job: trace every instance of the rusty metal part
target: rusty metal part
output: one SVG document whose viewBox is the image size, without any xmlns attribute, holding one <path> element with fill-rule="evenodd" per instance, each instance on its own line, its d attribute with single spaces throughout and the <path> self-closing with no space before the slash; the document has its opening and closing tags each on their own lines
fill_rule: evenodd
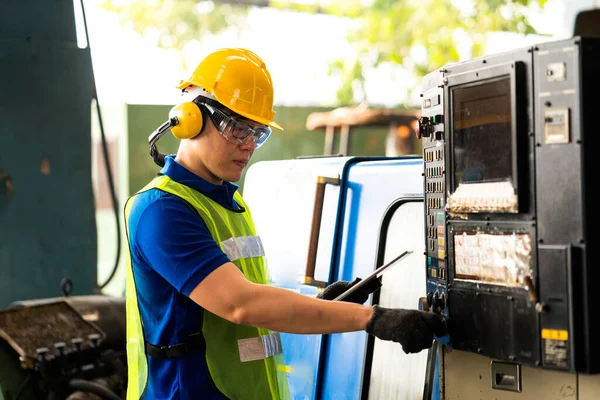
<svg viewBox="0 0 600 400">
<path fill-rule="evenodd" d="M 57 301 L 52 303 L 33 306 L 16 308 L 0 311 L 0 336 L 16 351 L 20 358 L 22 367 L 27 369 L 34 368 L 36 361 L 39 357 L 38 349 L 54 349 L 57 343 L 71 343 L 71 339 L 82 338 L 81 348 L 85 349 L 101 343 L 105 338 L 105 333 L 93 324 L 85 320 L 74 308 L 64 301 Z M 48 352 L 48 358 L 53 356 Z"/>
<path fill-rule="evenodd" d="M 303 283 L 309 285 L 320 287 L 326 287 L 326 282 L 315 280 L 314 276 L 315 272 L 316 262 L 320 232 L 325 193 L 325 189 L 327 184 L 339 185 L 340 181 L 339 177 L 330 178 L 332 177 L 319 176 L 317 179 L 317 184 L 310 237 L 309 242 L 309 247 L 305 275 Z"/>
</svg>

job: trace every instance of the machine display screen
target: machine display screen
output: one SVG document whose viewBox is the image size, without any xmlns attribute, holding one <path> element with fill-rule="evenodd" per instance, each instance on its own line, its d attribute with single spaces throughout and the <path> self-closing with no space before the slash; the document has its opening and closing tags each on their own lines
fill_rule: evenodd
<svg viewBox="0 0 600 400">
<path fill-rule="evenodd" d="M 513 180 L 513 146 L 511 100 L 511 82 L 509 76 L 504 76 L 499 78 L 466 86 L 458 87 L 452 91 L 452 125 L 453 129 L 452 142 L 454 161 L 454 189 L 463 183 L 505 182 Z"/>
</svg>

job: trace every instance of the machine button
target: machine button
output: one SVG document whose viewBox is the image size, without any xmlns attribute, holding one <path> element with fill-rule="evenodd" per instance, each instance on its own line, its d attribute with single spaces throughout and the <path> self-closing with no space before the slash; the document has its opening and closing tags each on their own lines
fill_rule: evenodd
<svg viewBox="0 0 600 400">
<path fill-rule="evenodd" d="M 438 114 L 431 117 L 430 120 L 432 124 L 438 124 L 443 123 L 443 116 L 442 114 Z"/>
<path fill-rule="evenodd" d="M 446 302 L 446 298 L 444 293 L 439 293 L 436 289 L 436 291 L 433 296 L 433 311 L 437 313 L 438 313 L 445 309 Z"/>
<path fill-rule="evenodd" d="M 416 135 L 417 133 L 417 138 L 425 137 L 429 137 L 430 135 L 430 125 L 431 125 L 429 117 L 423 116 L 419 118 L 418 123 L 417 130 Z"/>
</svg>

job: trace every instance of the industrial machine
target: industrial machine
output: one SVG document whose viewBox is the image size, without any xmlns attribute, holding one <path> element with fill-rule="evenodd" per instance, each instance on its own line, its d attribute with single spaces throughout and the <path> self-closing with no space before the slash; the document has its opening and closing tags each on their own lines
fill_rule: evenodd
<svg viewBox="0 0 600 400">
<path fill-rule="evenodd" d="M 592 185 L 593 169 L 595 97 L 600 84 L 596 71 L 598 64 L 592 56 L 600 46 L 600 39 L 588 37 L 575 37 L 446 66 L 428 75 L 423 81 L 422 108 L 419 130 L 423 145 L 427 258 L 427 305 L 448 319 L 449 337 L 440 340 L 449 347 L 520 364 L 550 369 L 595 373 L 600 371 L 600 347 L 594 339 L 600 332 L 593 314 L 593 292 L 598 276 L 591 250 L 598 240 L 594 228 Z"/>
<path fill-rule="evenodd" d="M 444 66 L 423 78 L 422 113 L 418 130 L 423 146 L 423 158 L 362 159 L 333 157 L 256 163 L 247 173 L 244 195 L 254 214 L 276 284 L 304 293 L 314 293 L 321 284 L 367 275 L 406 249 L 417 250 L 410 260 L 396 267 L 370 301 L 388 306 L 426 309 L 441 314 L 448 323 L 449 335 L 436 340 L 429 354 L 405 355 L 392 345 L 358 333 L 310 337 L 282 334 L 291 390 L 297 399 L 540 399 L 594 399 L 600 389 L 599 370 L 598 326 L 594 318 L 593 288 L 598 278 L 591 249 L 596 241 L 592 203 L 592 152 L 596 148 L 593 130 L 594 96 L 600 88 L 593 57 L 600 40 L 592 37 L 574 37 Z M 282 219 L 294 228 L 281 235 Z M 419 229 L 425 234 L 418 240 L 411 236 Z"/>
<path fill-rule="evenodd" d="M 100 294 L 106 283 L 97 283 L 97 244 L 95 202 L 92 186 L 92 105 L 98 107 L 89 45 L 78 46 L 75 11 L 84 11 L 81 3 L 70 0 L 47 2 L 25 0 L 0 5 L 0 58 L 2 62 L 0 112 L 2 131 L 0 138 L 0 289 L 0 400 L 49 399 L 123 399 L 127 376 L 125 353 L 125 300 Z"/>
<path fill-rule="evenodd" d="M 0 398 L 15 400 L 20 399 L 65 399 L 74 400 L 97 399 L 118 400 L 124 398 L 126 390 L 125 315 L 124 299 L 98 295 L 32 300 L 15 302 L 5 310 L 0 311 L 0 341 Z"/>
<path fill-rule="evenodd" d="M 600 87 L 593 55 L 600 45 L 600 38 L 576 36 L 570 39 L 549 42 L 445 66 L 427 75 L 422 82 L 422 110 L 418 134 L 423 143 L 427 290 L 424 307 L 442 315 L 448 323 L 449 333 L 430 352 L 430 361 L 437 359 L 438 372 L 433 377 L 442 381 L 440 396 L 447 399 L 476 397 L 506 399 L 533 398 L 595 398 L 600 386 L 596 374 L 600 371 L 597 321 L 594 315 L 594 288 L 599 275 L 593 264 L 593 249 L 597 241 L 594 225 L 592 185 L 593 171 L 595 96 Z"/>
</svg>

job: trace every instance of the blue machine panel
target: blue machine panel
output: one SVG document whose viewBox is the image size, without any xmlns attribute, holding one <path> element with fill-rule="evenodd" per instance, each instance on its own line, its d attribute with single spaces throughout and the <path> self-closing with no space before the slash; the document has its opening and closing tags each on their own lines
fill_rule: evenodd
<svg viewBox="0 0 600 400">
<path fill-rule="evenodd" d="M 391 204 L 402 198 L 423 199 L 423 163 L 421 157 L 391 158 L 368 158 L 334 157 L 296 160 L 267 161 L 254 164 L 248 171 L 244 185 L 244 197 L 253 214 L 258 232 L 261 236 L 265 249 L 273 284 L 311 296 L 317 294 L 317 288 L 300 283 L 305 272 L 317 177 L 339 177 L 339 185 L 327 185 L 325 195 L 314 279 L 329 283 L 339 280 L 348 280 L 369 275 L 376 268 L 381 255 L 380 236 L 383 219 Z M 367 359 L 367 334 L 362 332 L 327 335 L 311 335 L 281 334 L 292 400 L 359 399 L 364 385 L 365 363 L 372 361 Z M 282 220 L 290 229 L 281 230 Z M 422 229 L 414 235 L 421 235 Z"/>
<path fill-rule="evenodd" d="M 343 217 L 338 223 L 338 228 L 333 263 L 333 273 L 332 280 L 351 280 L 355 277 L 365 277 L 377 268 L 378 238 L 383 217 L 389 205 L 398 198 L 412 196 L 422 196 L 422 170 L 423 166 L 421 158 L 377 160 L 357 159 L 348 163 L 342 181 L 341 189 L 343 194 L 340 203 L 340 211 Z M 328 335 L 325 352 L 326 356 L 322 379 L 322 399 L 359 399 L 361 394 L 361 386 L 363 375 L 367 334 L 363 332 Z"/>
<path fill-rule="evenodd" d="M 268 265 L 274 285 L 314 297 L 318 289 L 314 286 L 301 284 L 306 270 L 309 239 L 313 214 L 317 177 L 325 177 L 332 178 L 341 176 L 350 158 L 333 157 L 297 160 L 267 161 L 256 163 L 248 170 L 244 184 L 244 197 L 253 215 L 257 230 L 261 237 L 266 252 Z M 288 372 L 288 379 L 292 400 L 308 400 L 317 398 L 317 380 L 322 352 L 322 335 L 302 335 L 281 333 L 285 361 Z M 336 223 L 340 200 L 340 185 L 326 185 L 323 206 L 314 277 L 318 281 L 329 281 L 331 274 L 331 266 Z M 287 228 L 282 230 L 282 222 Z"/>
</svg>

